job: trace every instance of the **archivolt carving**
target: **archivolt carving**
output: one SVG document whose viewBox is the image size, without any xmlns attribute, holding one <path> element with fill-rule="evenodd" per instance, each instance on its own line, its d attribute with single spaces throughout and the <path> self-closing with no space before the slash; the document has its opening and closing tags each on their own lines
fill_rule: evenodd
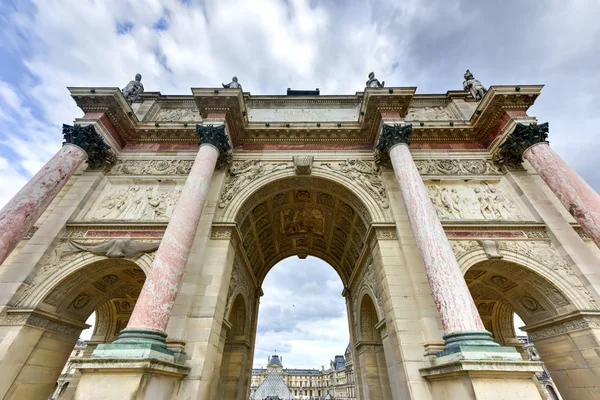
<svg viewBox="0 0 600 400">
<path fill-rule="evenodd" d="M 475 160 L 455 159 L 428 159 L 424 160 L 414 160 L 420 175 L 502 175 L 502 171 L 500 167 L 491 160 L 479 159 Z"/>
<path fill-rule="evenodd" d="M 292 168 L 292 165 L 284 162 L 265 162 L 257 160 L 249 160 L 251 161 L 237 162 L 232 163 L 227 172 L 228 174 L 228 180 L 224 187 L 219 200 L 219 207 L 223 208 L 246 186 L 253 181 L 269 173 L 288 168 Z"/>
<path fill-rule="evenodd" d="M 193 160 L 118 160 L 109 171 L 109 175 L 188 175 L 193 164 Z"/>
<path fill-rule="evenodd" d="M 352 290 L 353 304 L 353 308 L 357 314 L 360 312 L 359 303 L 365 294 L 367 294 L 375 300 L 375 304 L 378 309 L 378 315 L 384 315 L 383 289 L 377 279 L 374 265 L 371 263 L 367 263 L 362 269 L 358 277 L 356 277 L 352 286 L 356 288 Z"/>
<path fill-rule="evenodd" d="M 379 176 L 380 172 L 379 168 L 375 163 L 362 160 L 353 160 L 349 159 L 345 161 L 334 163 L 333 162 L 323 163 L 320 164 L 321 167 L 326 167 L 339 172 L 345 175 L 366 190 L 380 203 L 383 208 L 388 208 L 389 206 L 388 199 L 385 187 Z"/>
<path fill-rule="evenodd" d="M 61 257 L 55 255 L 60 253 L 60 247 L 64 242 L 56 247 L 50 256 L 46 258 L 32 281 L 21 294 L 14 306 L 34 308 L 56 288 L 59 288 L 54 294 L 56 298 L 72 296 L 74 290 L 88 280 L 90 276 L 103 270 L 118 266 L 124 268 L 141 267 L 141 276 L 135 276 L 139 280 L 143 280 L 150 269 L 154 258 L 154 253 L 146 253 L 134 259 L 111 259 L 86 252 L 72 253 Z M 76 277 L 73 285 L 66 286 L 59 284 L 72 275 Z M 104 279 L 103 285 L 109 285 L 112 278 L 110 273 Z M 132 275 L 136 270 L 132 270 Z"/>
<path fill-rule="evenodd" d="M 427 188 L 433 204 L 437 211 L 440 219 L 486 219 L 523 220 L 527 219 L 523 212 L 517 207 L 516 203 L 511 197 L 498 183 L 488 181 L 474 182 L 455 184 L 439 184 L 427 183 Z"/>
<path fill-rule="evenodd" d="M 252 321 L 254 307 L 255 291 L 253 283 L 246 270 L 243 266 L 239 256 L 236 256 L 234 262 L 230 281 L 228 291 L 226 303 L 225 317 L 229 318 L 233 304 L 238 294 L 242 294 L 246 303 L 249 320 Z"/>
<path fill-rule="evenodd" d="M 595 309 L 599 308 L 590 292 L 586 289 L 569 264 L 561 255 L 557 248 L 549 241 L 498 241 L 499 247 L 502 253 L 510 252 L 520 255 L 527 260 L 535 260 L 535 262 L 543 265 L 549 270 L 556 272 L 562 279 L 562 280 L 578 290 L 589 304 Z"/>
</svg>

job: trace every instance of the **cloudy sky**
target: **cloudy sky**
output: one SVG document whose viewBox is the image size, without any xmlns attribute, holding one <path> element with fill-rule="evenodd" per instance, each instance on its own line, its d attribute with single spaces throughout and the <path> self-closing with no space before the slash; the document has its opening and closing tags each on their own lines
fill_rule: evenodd
<svg viewBox="0 0 600 400">
<path fill-rule="evenodd" d="M 487 86 L 495 84 L 543 84 L 547 85 L 530 113 L 551 124 L 550 139 L 552 147 L 599 191 L 600 175 L 596 172 L 600 150 L 600 94 L 600 3 L 596 0 L 509 0 L 488 2 L 472 0 L 376 0 L 361 2 L 342 0 L 255 0 L 249 1 L 207 0 L 133 1 L 121 0 L 0 0 L 0 204 L 4 204 L 61 146 L 60 125 L 82 115 L 69 96 L 66 86 L 123 86 L 140 71 L 146 90 L 172 94 L 190 94 L 190 87 L 217 86 L 237 75 L 245 90 L 257 94 L 283 94 L 288 87 L 305 89 L 320 88 L 323 94 L 353 93 L 362 90 L 370 70 L 390 86 L 417 86 L 420 93 L 441 93 L 462 87 L 463 73 L 468 68 Z M 297 320 L 288 325 L 274 318 L 263 325 L 295 332 L 298 341 L 313 335 L 300 329 L 312 319 L 324 325 L 336 318 L 334 309 L 326 308 L 328 314 L 320 321 L 312 315 L 297 315 Z M 264 292 L 281 295 L 289 267 L 268 277 Z M 324 359 L 310 358 L 309 365 L 319 366 L 340 350 L 336 347 L 328 349 Z M 342 297 L 328 286 L 321 298 L 323 305 Z M 290 339 L 276 350 L 298 348 Z M 311 285 L 304 276 L 298 276 L 298 285 Z M 267 315 L 283 315 L 273 305 Z M 329 283 L 325 268 L 317 275 Z M 342 324 L 339 335 L 347 335 L 347 327 Z M 270 351 L 266 347 L 261 349 L 260 358 Z M 292 293 L 286 299 L 302 301 Z M 283 359 L 295 361 L 292 354 Z"/>
</svg>

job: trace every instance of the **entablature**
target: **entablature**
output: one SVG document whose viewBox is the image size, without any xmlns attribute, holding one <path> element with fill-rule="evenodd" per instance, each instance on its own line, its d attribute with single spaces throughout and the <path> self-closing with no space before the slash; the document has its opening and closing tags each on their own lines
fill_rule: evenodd
<svg viewBox="0 0 600 400">
<path fill-rule="evenodd" d="M 415 94 L 416 87 L 370 89 L 350 95 L 314 96 L 254 96 L 239 89 L 192 88 L 192 95 L 168 96 L 155 92 L 147 92 L 142 95 L 143 102 L 129 105 L 118 88 L 69 88 L 73 98 L 86 115 L 76 122 L 85 123 L 101 120 L 115 141 L 124 149 L 143 150 L 146 144 L 168 144 L 182 150 L 197 147 L 196 124 L 226 123 L 234 148 L 239 149 L 300 149 L 307 148 L 372 150 L 382 123 L 413 123 L 413 131 L 411 139 L 413 149 L 447 149 L 468 150 L 487 149 L 499 132 L 498 125 L 506 122 L 506 114 L 513 118 L 528 118 L 526 112 L 540 93 L 542 85 L 522 86 L 491 86 L 481 102 L 477 103 L 464 91 L 450 91 L 445 94 Z"/>
</svg>

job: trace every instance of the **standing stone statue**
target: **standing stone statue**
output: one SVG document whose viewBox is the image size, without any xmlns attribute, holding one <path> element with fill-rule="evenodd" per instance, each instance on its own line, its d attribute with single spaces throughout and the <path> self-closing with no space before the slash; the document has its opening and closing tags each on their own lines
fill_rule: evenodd
<svg viewBox="0 0 600 400">
<path fill-rule="evenodd" d="M 482 100 L 487 91 L 484 87 L 479 80 L 475 79 L 472 73 L 467 69 L 464 75 L 465 80 L 463 83 L 464 90 L 470 93 L 477 102 Z"/>
<path fill-rule="evenodd" d="M 122 92 L 125 98 L 130 105 L 137 100 L 139 96 L 144 92 L 144 88 L 141 82 L 142 76 L 138 72 L 135 76 L 135 80 L 130 81 L 122 90 Z"/>
<path fill-rule="evenodd" d="M 366 83 L 366 87 L 369 88 L 383 88 L 385 83 L 384 81 L 382 82 L 379 81 L 375 76 L 374 72 L 371 72 L 369 75 L 369 79 Z"/>
<path fill-rule="evenodd" d="M 232 76 L 232 82 L 231 82 L 227 84 L 222 83 L 223 88 L 237 89 L 241 89 L 242 88 L 241 84 L 238 83 L 238 79 L 235 75 L 233 78 Z"/>
</svg>

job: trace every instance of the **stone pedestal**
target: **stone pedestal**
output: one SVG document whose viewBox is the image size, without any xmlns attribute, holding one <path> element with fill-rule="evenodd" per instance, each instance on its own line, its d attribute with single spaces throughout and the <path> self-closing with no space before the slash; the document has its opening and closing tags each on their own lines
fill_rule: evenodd
<svg viewBox="0 0 600 400">
<path fill-rule="evenodd" d="M 534 400 L 542 398 L 535 380 L 535 373 L 543 370 L 541 362 L 524 361 L 520 359 L 508 360 L 504 359 L 508 353 L 502 353 L 499 360 L 494 360 L 493 351 L 486 355 L 492 358 L 485 360 L 479 359 L 473 360 L 469 359 L 469 351 L 462 353 L 456 353 L 448 356 L 435 358 L 427 368 L 421 369 L 421 375 L 430 382 L 432 398 L 439 400 L 473 400 L 477 399 L 494 400 L 510 400 L 519 399 Z M 480 348 L 473 356 L 479 358 L 483 355 Z"/>
<path fill-rule="evenodd" d="M 124 358 L 89 358 L 72 360 L 74 365 L 82 374 L 74 396 L 75 400 L 168 400 L 176 398 L 177 393 L 181 379 L 189 372 L 189 368 L 168 361 L 151 358 L 140 359 Z"/>
</svg>

